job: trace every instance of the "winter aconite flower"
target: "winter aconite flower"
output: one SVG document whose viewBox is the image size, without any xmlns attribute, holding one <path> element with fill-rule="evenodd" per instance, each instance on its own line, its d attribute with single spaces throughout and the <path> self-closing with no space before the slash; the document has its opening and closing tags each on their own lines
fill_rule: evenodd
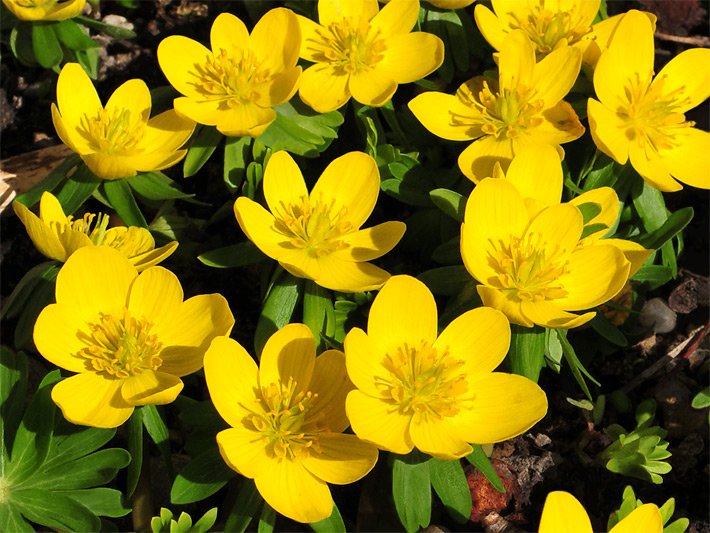
<svg viewBox="0 0 710 533">
<path fill-rule="evenodd" d="M 222 134 L 230 136 L 258 136 L 276 119 L 273 107 L 289 100 L 297 88 L 301 67 L 296 66 L 301 38 L 296 15 L 286 8 L 276 8 L 263 15 L 250 34 L 242 21 L 230 13 L 221 13 L 214 21 L 210 32 L 211 50 L 191 39 L 183 36 L 169 36 L 160 43 L 157 54 L 160 66 L 170 83 L 184 96 L 176 99 L 174 105 L 178 112 L 201 124 L 215 126 Z"/>
<path fill-rule="evenodd" d="M 179 150 L 193 132 L 195 123 L 177 115 L 173 109 L 150 118 L 151 104 L 150 92 L 144 81 L 137 79 L 129 80 L 116 89 L 104 108 L 91 81 L 79 64 L 69 63 L 62 68 L 57 84 L 57 104 L 52 104 L 52 117 L 56 131 L 63 142 L 79 155 L 90 170 L 97 176 L 104 179 L 115 179 L 133 176 L 139 172 L 160 170 L 173 165 L 184 157 L 186 150 Z"/>
<path fill-rule="evenodd" d="M 389 277 L 389 273 L 367 262 L 385 254 L 399 242 L 405 230 L 405 223 L 394 221 L 386 222 L 367 229 L 359 229 L 370 215 L 378 197 L 380 181 L 378 167 L 373 158 L 361 152 L 351 152 L 331 161 L 309 194 L 299 168 L 288 153 L 281 151 L 271 155 L 264 173 L 263 184 L 264 196 L 271 213 L 257 203 L 245 197 L 238 198 L 234 205 L 235 214 L 240 226 L 249 239 L 264 253 L 276 260 L 288 271 L 296 276 L 311 279 L 321 286 L 338 291 L 355 292 L 379 288 Z"/>
<path fill-rule="evenodd" d="M 346 409 L 354 432 L 361 438 L 389 451 L 404 455 L 415 448 L 436 457 L 453 460 L 473 451 L 469 443 L 494 443 L 514 437 L 526 431 L 544 416 L 547 410 L 546 396 L 537 384 L 521 376 L 493 371 L 503 360 L 510 344 L 510 327 L 504 315 L 496 310 L 484 307 L 468 311 L 454 320 L 437 337 L 437 309 L 433 296 L 424 284 L 408 275 L 391 277 L 375 298 L 369 314 L 367 332 L 357 328 L 351 329 L 344 340 L 348 375 L 358 389 L 348 394 Z"/>
<path fill-rule="evenodd" d="M 593 533 L 593 529 L 588 515 L 581 503 L 570 493 L 562 491 L 555 491 L 549 493 L 545 501 L 538 533 L 558 533 L 563 532 L 586 533 Z M 614 526 L 608 533 L 663 533 L 663 520 L 659 508 L 654 504 L 643 504 L 636 508 L 628 515 Z"/>
<path fill-rule="evenodd" d="M 202 368 L 204 354 L 213 337 L 230 334 L 234 321 L 226 300 L 219 294 L 199 295 L 183 301 L 183 291 L 176 276 L 162 267 L 154 266 L 141 273 L 118 251 L 105 246 L 86 246 L 74 252 L 59 272 L 56 283 L 56 303 L 43 308 L 34 327 L 34 342 L 40 354 L 55 365 L 77 374 L 61 381 L 52 389 L 52 398 L 69 421 L 76 424 L 109 428 L 118 426 L 128 419 L 136 406 L 151 404 L 167 404 L 175 399 L 184 386 L 180 378 Z"/>
<path fill-rule="evenodd" d="M 534 46 L 524 33 L 519 30 L 509 34 L 499 53 L 499 73 L 498 80 L 477 76 L 460 86 L 455 95 L 433 92 L 422 93 L 409 102 L 409 107 L 420 122 L 435 135 L 450 140 L 474 140 L 459 156 L 458 163 L 464 175 L 475 182 L 491 176 L 496 162 L 506 170 L 513 156 L 524 147 L 532 145 L 552 145 L 563 151 L 558 145 L 577 139 L 585 131 L 572 107 L 562 100 L 576 80 L 581 64 L 581 53 L 574 47 L 563 47 L 555 50 L 536 63 Z"/>
<path fill-rule="evenodd" d="M 157 264 L 172 254 L 178 246 L 177 242 L 173 241 L 159 248 L 155 248 L 155 241 L 146 228 L 121 226 L 108 228 L 109 219 L 108 215 L 87 213 L 80 219 L 74 220 L 73 216 L 66 216 L 57 198 L 49 192 L 43 192 L 40 201 L 40 216 L 38 217 L 20 202 L 13 202 L 13 209 L 25 227 L 33 243 L 42 254 L 51 259 L 64 262 L 77 250 L 83 247 L 105 245 L 117 250 L 128 259 L 140 271 Z"/>
<path fill-rule="evenodd" d="M 213 340 L 205 357 L 205 374 L 210 395 L 219 413 L 232 427 L 216 434 L 221 456 L 229 466 L 246 477 L 253 479 L 264 500 L 279 513 L 298 521 L 311 523 L 330 517 L 334 505 L 327 483 L 346 484 L 359 480 L 371 470 L 377 459 L 377 449 L 353 435 L 342 433 L 349 425 L 345 412 L 345 398 L 352 385 L 347 377 L 343 352 L 331 349 L 316 357 L 314 338 L 309 328 L 302 324 L 289 324 L 272 335 L 264 347 L 259 368 L 243 347 L 232 339 L 220 337 Z"/>
<path fill-rule="evenodd" d="M 419 10 L 419 0 L 392 0 L 380 10 L 376 0 L 318 0 L 319 24 L 299 15 L 299 21 L 303 38 L 300 56 L 315 64 L 304 71 L 299 91 L 301 99 L 315 110 L 322 113 L 334 110 L 342 106 L 352 97 L 358 102 L 373 106 L 381 106 L 391 99 L 399 84 L 413 82 L 426 76 L 442 65 L 444 54 L 443 42 L 435 35 L 423 32 L 410 33 L 417 21 Z"/>
<path fill-rule="evenodd" d="M 633 9 L 625 14 L 614 34 L 608 49 L 599 59 L 594 74 L 594 86 L 598 100 L 588 99 L 588 112 L 591 133 L 598 148 L 622 165 L 630 160 L 632 166 L 651 186 L 663 191 L 676 191 L 682 188 L 678 180 L 692 186 L 710 189 L 710 163 L 706 155 L 710 152 L 710 133 L 694 128 L 694 122 L 685 120 L 685 113 L 710 97 L 710 50 L 698 48 L 686 50 L 671 60 L 654 78 L 653 74 L 654 56 L 653 27 L 647 16 Z"/>
<path fill-rule="evenodd" d="M 35 21 L 59 21 L 72 18 L 82 13 L 86 0 L 3 0 L 3 3 L 11 13 L 20 20 Z"/>
</svg>

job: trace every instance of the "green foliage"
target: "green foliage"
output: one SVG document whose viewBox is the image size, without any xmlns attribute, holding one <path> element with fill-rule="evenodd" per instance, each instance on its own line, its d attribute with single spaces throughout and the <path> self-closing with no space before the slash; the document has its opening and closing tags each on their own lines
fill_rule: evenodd
<svg viewBox="0 0 710 533">
<path fill-rule="evenodd" d="M 508 356 L 512 372 L 524 376 L 533 381 L 537 382 L 541 371 L 544 365 L 545 333 L 544 328 L 537 326 L 532 328 L 528 328 L 516 325 L 511 325 L 511 341 Z"/>
<path fill-rule="evenodd" d="M 614 511 L 609 517 L 607 524 L 607 530 L 610 531 L 616 524 L 627 516 L 635 509 L 645 503 L 637 499 L 632 486 L 626 486 L 622 495 L 622 502 L 618 510 Z M 663 533 L 683 533 L 687 528 L 690 521 L 686 518 L 680 518 L 670 523 L 669 522 L 675 510 L 675 498 L 670 498 L 659 508 L 660 510 L 664 526 Z"/>
<path fill-rule="evenodd" d="M 176 521 L 173 517 L 173 513 L 169 510 L 165 508 L 160 508 L 160 516 L 156 516 L 151 519 L 151 529 L 152 533 L 206 533 L 214 524 L 217 518 L 218 508 L 213 508 L 209 510 L 193 525 L 193 521 L 189 514 L 182 512 Z"/>
</svg>

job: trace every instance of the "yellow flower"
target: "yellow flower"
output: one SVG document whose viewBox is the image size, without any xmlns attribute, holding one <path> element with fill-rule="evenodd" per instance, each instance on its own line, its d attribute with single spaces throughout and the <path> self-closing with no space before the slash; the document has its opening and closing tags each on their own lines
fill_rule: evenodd
<svg viewBox="0 0 710 533">
<path fill-rule="evenodd" d="M 244 23 L 232 14 L 222 13 L 214 21 L 210 32 L 211 50 L 193 40 L 183 36 L 169 36 L 160 43 L 157 54 L 160 66 L 170 83 L 184 96 L 176 99 L 174 105 L 178 112 L 201 124 L 216 126 L 221 133 L 228 136 L 258 136 L 277 118 L 273 107 L 289 100 L 295 93 L 301 72 L 301 67 L 296 66 L 301 38 L 296 16 L 289 9 L 277 8 L 268 12 L 258 21 L 250 35 Z"/>
<path fill-rule="evenodd" d="M 128 227 L 122 226 L 107 228 L 110 219 L 107 215 L 86 213 L 81 219 L 74 220 L 72 216 L 66 216 L 57 198 L 49 192 L 43 192 L 40 201 L 40 216 L 38 217 L 20 202 L 13 202 L 13 209 L 25 227 L 30 238 L 38 250 L 48 258 L 63 262 L 81 247 L 105 245 L 117 250 L 128 259 L 140 271 L 159 263 L 172 254 L 179 244 L 175 241 L 156 249 L 154 239 L 148 230 L 140 227 Z"/>
<path fill-rule="evenodd" d="M 423 78 L 438 68 L 443 63 L 444 51 L 443 41 L 434 35 L 423 32 L 410 32 L 416 23 L 419 11 L 419 0 L 392 0 L 379 11 L 377 0 L 318 0 L 319 25 L 303 16 L 298 17 L 303 39 L 300 56 L 315 64 L 304 71 L 299 91 L 301 99 L 318 112 L 329 112 L 342 106 L 352 97 L 358 102 L 373 106 L 381 106 L 390 100 L 400 83 L 409 83 Z"/>
<path fill-rule="evenodd" d="M 352 385 L 347 377 L 343 352 L 331 349 L 316 357 L 314 338 L 309 328 L 302 324 L 289 324 L 272 335 L 265 345 L 259 368 L 243 347 L 231 338 L 219 337 L 212 342 L 205 356 L 205 375 L 210 395 L 217 410 L 232 428 L 217 433 L 217 441 L 222 457 L 231 468 L 248 478 L 254 479 L 257 488 L 266 502 L 278 512 L 297 521 L 312 523 L 326 518 L 332 514 L 333 502 L 328 484 L 347 484 L 361 479 L 372 469 L 377 460 L 378 453 L 376 448 L 352 435 L 342 433 L 349 425 L 345 412 L 345 398 Z"/>
<path fill-rule="evenodd" d="M 608 49 L 599 59 L 594 74 L 594 86 L 598 100 L 588 99 L 588 114 L 592 136 L 598 148 L 622 165 L 630 160 L 632 166 L 650 185 L 662 191 L 675 191 L 683 188 L 676 179 L 689 185 L 710 189 L 710 163 L 706 155 L 710 152 L 710 133 L 694 128 L 694 122 L 686 121 L 684 113 L 706 100 L 710 95 L 710 50 L 697 48 L 684 51 L 670 61 L 657 75 L 653 78 L 654 52 L 653 27 L 647 16 L 633 9 L 626 14 L 615 32 Z"/>
<path fill-rule="evenodd" d="M 612 225 L 618 210 L 618 200 L 611 189 L 586 193 L 570 203 L 560 204 L 561 176 L 546 181 L 538 178 L 555 172 L 553 163 L 559 166 L 553 153 L 544 159 L 529 151 L 514 158 L 505 179 L 485 179 L 477 185 L 468 199 L 461 235 L 461 252 L 465 267 L 481 284 L 477 288 L 484 304 L 502 310 L 512 323 L 530 327 L 534 324 L 552 328 L 573 328 L 585 323 L 594 317 L 594 311 L 579 315 L 567 312 L 589 309 L 607 301 L 619 292 L 629 277 L 631 265 L 625 254 L 639 267 L 650 253 L 638 244 L 618 239 L 600 239 L 608 231 L 603 228 L 583 238 L 583 216 L 577 206 L 586 203 L 596 203 L 603 210 L 587 223 Z"/>
<path fill-rule="evenodd" d="M 558 533 L 563 532 L 586 533 L 593 533 L 593 529 L 588 515 L 581 503 L 570 493 L 562 491 L 549 492 L 545 502 L 538 531 L 538 533 Z M 663 522 L 661 512 L 655 504 L 643 504 L 635 509 L 611 529 L 608 533 L 663 533 Z"/>
<path fill-rule="evenodd" d="M 497 310 L 484 307 L 468 311 L 454 320 L 437 337 L 437 310 L 435 300 L 424 284 L 409 276 L 395 276 L 388 280 L 373 302 L 368 319 L 367 333 L 358 328 L 351 329 L 345 339 L 346 364 L 349 376 L 357 388 L 347 396 L 346 411 L 354 432 L 361 438 L 389 451 L 404 455 L 415 448 L 436 457 L 453 460 L 473 451 L 469 443 L 494 443 L 514 437 L 526 431 L 544 416 L 547 410 L 547 397 L 537 384 L 521 376 L 493 371 L 503 360 L 510 344 L 510 327 L 504 315 Z"/>
<path fill-rule="evenodd" d="M 314 280 L 317 284 L 330 289 L 347 292 L 356 292 L 379 288 L 389 276 L 387 272 L 367 262 L 385 254 L 399 242 L 405 230 L 405 224 L 397 221 L 386 222 L 363 230 L 359 229 L 372 212 L 378 196 L 380 180 L 377 165 L 373 158 L 361 152 L 350 152 L 332 161 L 326 168 L 309 195 L 299 168 L 288 153 L 281 151 L 273 154 L 269 160 L 264 173 L 263 184 L 264 196 L 271 212 L 246 197 L 239 197 L 234 204 L 235 215 L 241 228 L 247 236 L 263 253 L 276 260 L 293 275 Z"/>
<path fill-rule="evenodd" d="M 583 135 L 584 129 L 572 107 L 562 100 L 576 80 L 581 64 L 581 53 L 573 47 L 563 47 L 553 51 L 537 63 L 533 46 L 523 31 L 517 30 L 509 34 L 499 53 L 499 76 L 497 81 L 478 76 L 461 85 L 455 95 L 427 91 L 409 102 L 409 107 L 420 122 L 435 135 L 450 140 L 475 140 L 459 155 L 458 164 L 464 175 L 475 182 L 490 176 L 497 162 L 506 170 L 513 156 L 527 145 L 554 145 L 562 155 L 560 144 L 574 140 Z"/>
<path fill-rule="evenodd" d="M 140 172 L 160 170 L 171 166 L 184 157 L 186 150 L 178 150 L 191 135 L 195 125 L 192 121 L 183 119 L 171 109 L 150 119 L 151 101 L 150 93 L 143 80 L 135 79 L 127 81 L 116 89 L 104 108 L 91 81 L 79 64 L 69 63 L 62 68 L 57 83 L 57 104 L 52 103 L 52 117 L 56 131 L 63 142 L 79 155 L 91 171 L 98 177 L 109 180 L 133 176 Z"/>
<path fill-rule="evenodd" d="M 159 266 L 148 268 L 139 275 L 135 267 L 120 252 L 105 246 L 87 246 L 76 251 L 66 262 L 58 274 L 56 285 L 56 303 L 44 308 L 37 319 L 34 329 L 34 341 L 39 353 L 53 364 L 77 374 L 58 383 L 52 390 L 52 398 L 69 422 L 96 427 L 117 427 L 129 418 L 135 406 L 171 403 L 184 387 L 180 377 L 195 372 L 202 367 L 204 354 L 214 336 L 229 335 L 234 321 L 226 300 L 217 294 L 195 296 L 185 301 L 180 283 L 174 274 Z"/>
<path fill-rule="evenodd" d="M 86 0 L 3 0 L 3 2 L 10 12 L 19 19 L 30 21 L 59 21 L 75 17 L 80 14 L 83 10 Z"/>
</svg>

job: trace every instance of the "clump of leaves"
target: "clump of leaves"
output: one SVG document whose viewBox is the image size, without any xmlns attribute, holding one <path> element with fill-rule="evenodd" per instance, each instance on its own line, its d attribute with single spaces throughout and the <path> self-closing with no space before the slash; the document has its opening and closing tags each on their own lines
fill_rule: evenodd
<svg viewBox="0 0 710 533">
<path fill-rule="evenodd" d="M 604 429 L 604 433 L 614 442 L 600 453 L 600 457 L 608 470 L 615 473 L 648 481 L 660 485 L 663 481 L 662 475 L 671 471 L 671 465 L 663 460 L 672 455 L 667 449 L 669 443 L 663 439 L 668 432 L 659 426 L 651 426 L 654 418 L 656 405 L 654 400 L 648 399 L 641 403 L 635 412 L 636 428 L 630 431 L 617 424 L 613 424 Z"/>
<path fill-rule="evenodd" d="M 635 509 L 645 503 L 637 498 L 631 486 L 626 486 L 622 495 L 622 502 L 620 508 L 612 513 L 609 518 L 607 526 L 607 532 Z M 680 518 L 668 524 L 674 512 L 675 508 L 675 502 L 674 498 L 669 498 L 660 508 L 664 528 L 662 533 L 684 533 L 689 524 L 688 518 Z"/>
<path fill-rule="evenodd" d="M 120 491 L 103 486 L 112 480 L 119 470 L 130 462 L 130 455 L 125 450 L 117 448 L 100 449 L 114 436 L 116 430 L 79 427 L 65 421 L 52 401 L 50 395 L 52 387 L 61 378 L 58 370 L 47 374 L 25 409 L 27 382 L 27 364 L 25 355 L 3 348 L 0 352 L 0 458 L 0 523 L 5 531 L 32 532 L 36 530 L 31 523 L 63 531 L 100 531 L 102 517 L 120 517 L 129 513 Z"/>
<path fill-rule="evenodd" d="M 173 517 L 173 513 L 168 508 L 161 508 L 159 516 L 156 516 L 151 519 L 151 529 L 153 533 L 206 533 L 214 524 L 217 517 L 217 508 L 213 508 L 208 511 L 193 525 L 192 519 L 189 514 L 182 512 L 176 521 Z"/>
</svg>

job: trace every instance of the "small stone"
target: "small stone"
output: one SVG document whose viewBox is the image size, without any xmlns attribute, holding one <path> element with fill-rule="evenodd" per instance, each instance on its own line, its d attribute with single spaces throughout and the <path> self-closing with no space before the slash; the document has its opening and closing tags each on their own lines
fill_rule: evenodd
<svg viewBox="0 0 710 533">
<path fill-rule="evenodd" d="M 669 308 L 661 298 L 653 298 L 645 303 L 641 311 L 639 322 L 646 327 L 652 328 L 655 333 L 667 333 L 673 331 L 676 325 L 677 316 L 675 312 Z"/>
</svg>

